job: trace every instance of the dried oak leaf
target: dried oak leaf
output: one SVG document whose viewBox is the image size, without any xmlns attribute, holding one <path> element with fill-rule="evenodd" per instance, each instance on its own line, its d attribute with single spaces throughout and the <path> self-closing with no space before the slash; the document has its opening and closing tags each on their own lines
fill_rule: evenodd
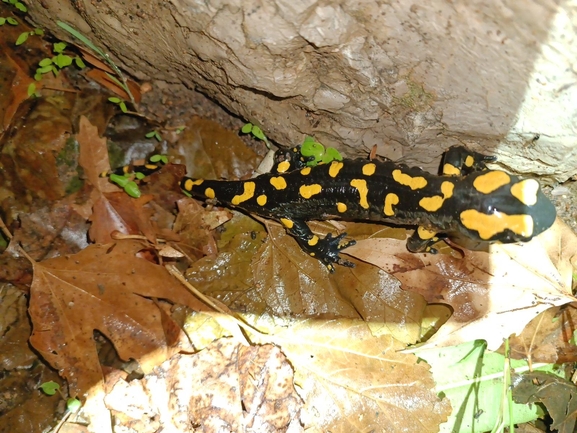
<svg viewBox="0 0 577 433">
<path fill-rule="evenodd" d="M 301 401 L 293 386 L 293 369 L 278 348 L 271 345 L 257 346 L 244 346 L 226 337 L 211 344 L 204 350 L 194 355 L 176 355 L 159 366 L 141 380 L 128 382 L 118 376 L 108 384 L 111 390 L 105 398 L 106 405 L 113 411 L 117 423 L 128 429 L 144 433 L 157 431 L 161 427 L 170 431 L 191 431 L 191 426 L 206 433 L 224 431 L 269 433 L 284 432 L 292 425 L 300 423 Z"/>
<path fill-rule="evenodd" d="M 115 244 L 89 247 L 77 254 L 48 260 L 34 265 L 34 278 L 30 291 L 30 305 L 29 310 L 33 325 L 33 331 L 30 341 L 34 348 L 68 381 L 72 395 L 83 395 L 92 386 L 102 382 L 102 374 L 93 339 L 93 330 L 98 330 L 110 339 L 122 359 L 134 358 L 139 361 L 144 371 L 149 371 L 177 351 L 190 349 L 182 341 L 180 334 L 174 335 L 175 326 L 150 298 L 165 299 L 188 306 L 195 310 L 204 310 L 204 306 L 167 273 L 164 268 L 137 257 L 137 253 L 145 247 L 144 243 L 136 241 L 120 241 Z"/>
<path fill-rule="evenodd" d="M 422 294 L 429 303 L 448 303 L 453 309 L 453 315 L 427 343 L 425 347 L 453 345 L 482 338 L 487 341 L 489 350 L 497 350 L 505 338 L 513 334 L 519 334 L 530 320 L 545 309 L 577 301 L 571 294 L 571 261 L 577 253 L 577 238 L 565 225 L 558 221 L 553 227 L 529 243 L 491 246 L 490 252 L 464 250 L 464 258 L 455 258 L 447 255 L 413 254 L 407 251 L 404 241 L 389 239 L 374 239 L 361 241 L 346 250 L 348 254 L 378 266 L 398 279 L 404 289 Z"/>
<path fill-rule="evenodd" d="M 358 320 L 293 320 L 271 319 L 267 322 L 262 318 L 257 321 L 258 328 L 267 334 L 251 335 L 251 341 L 263 344 L 268 342 L 279 346 L 295 370 L 295 382 L 299 387 L 299 393 L 305 402 L 303 418 L 306 427 L 312 431 L 349 432 L 356 431 L 425 432 L 438 431 L 440 424 L 446 421 L 451 409 L 449 401 L 438 397 L 435 389 L 435 385 L 427 364 L 418 362 L 416 355 L 398 353 L 406 346 L 389 335 L 374 336 L 368 324 Z"/>
</svg>

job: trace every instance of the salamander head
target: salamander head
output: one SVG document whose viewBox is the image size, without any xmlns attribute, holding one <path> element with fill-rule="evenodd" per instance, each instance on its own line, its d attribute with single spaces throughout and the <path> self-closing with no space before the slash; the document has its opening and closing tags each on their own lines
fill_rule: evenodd
<svg viewBox="0 0 577 433">
<path fill-rule="evenodd" d="M 467 208 L 461 209 L 458 217 L 461 228 L 469 237 L 483 241 L 499 241 L 503 243 L 526 241 L 548 229 L 554 223 L 556 216 L 556 210 L 552 203 L 543 193 L 538 182 L 534 179 L 522 179 L 516 176 L 496 170 L 472 173 L 463 179 L 462 202 Z M 468 193 L 463 194 L 466 189 Z"/>
</svg>

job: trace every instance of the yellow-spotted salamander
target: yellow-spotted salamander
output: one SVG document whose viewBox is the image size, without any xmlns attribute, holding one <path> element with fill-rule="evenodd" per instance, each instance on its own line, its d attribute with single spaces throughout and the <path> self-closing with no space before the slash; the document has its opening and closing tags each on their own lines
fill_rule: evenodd
<svg viewBox="0 0 577 433">
<path fill-rule="evenodd" d="M 335 263 L 349 267 L 354 265 L 338 255 L 342 249 L 354 244 L 355 240 L 343 241 L 346 233 L 333 237 L 330 233 L 323 239 L 312 233 L 305 221 L 335 219 L 370 221 L 417 226 L 415 233 L 408 239 L 407 246 L 411 252 L 436 252 L 430 246 L 441 238 L 459 234 L 476 241 L 511 243 L 528 241 L 551 226 L 556 218 L 555 208 L 542 192 L 539 183 L 534 179 L 524 179 L 501 170 L 488 170 L 485 163 L 496 159 L 466 149 L 460 146 L 450 148 L 444 155 L 441 167 L 441 175 L 433 175 L 423 170 L 388 161 L 350 159 L 308 168 L 297 148 L 285 152 L 277 151 L 275 168 L 271 172 L 249 180 L 226 181 L 183 178 L 180 187 L 194 198 L 211 201 L 261 216 L 278 220 L 297 241 L 304 251 L 323 262 L 332 273 Z"/>
</svg>

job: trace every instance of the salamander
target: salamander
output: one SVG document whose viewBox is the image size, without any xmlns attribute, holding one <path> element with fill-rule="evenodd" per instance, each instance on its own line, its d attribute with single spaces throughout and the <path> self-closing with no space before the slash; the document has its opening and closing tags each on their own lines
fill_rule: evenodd
<svg viewBox="0 0 577 433">
<path fill-rule="evenodd" d="M 442 238 L 461 235 L 476 241 L 510 243 L 528 241 L 550 227 L 556 218 L 555 208 L 543 193 L 536 179 L 519 177 L 500 170 L 488 170 L 486 163 L 496 158 L 470 151 L 461 146 L 453 146 L 444 154 L 439 175 L 390 161 L 350 159 L 309 167 L 297 149 L 276 152 L 276 166 L 272 171 L 249 180 L 230 181 L 183 178 L 179 186 L 190 196 L 279 221 L 294 238 L 306 253 L 324 263 L 330 272 L 335 272 L 335 264 L 351 267 L 352 263 L 340 257 L 340 251 L 354 244 L 354 240 L 344 240 L 346 233 L 335 236 L 329 233 L 323 239 L 312 233 L 305 221 L 334 219 L 369 221 L 418 226 L 406 243 L 410 252 L 436 252 L 432 245 Z"/>
</svg>

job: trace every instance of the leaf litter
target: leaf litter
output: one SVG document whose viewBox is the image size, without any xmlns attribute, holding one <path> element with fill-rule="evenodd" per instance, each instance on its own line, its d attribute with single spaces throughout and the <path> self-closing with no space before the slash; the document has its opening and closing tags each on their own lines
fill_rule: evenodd
<svg viewBox="0 0 577 433">
<path fill-rule="evenodd" d="M 355 239 L 370 238 L 345 251 L 357 257 L 355 270 L 341 268 L 331 276 L 321 264 L 303 254 L 294 241 L 273 223 L 267 223 L 268 237 L 260 225 L 245 217 L 222 224 L 230 218 L 228 211 L 208 212 L 185 198 L 178 204 L 182 214 L 174 227 L 170 207 L 181 193 L 173 186 L 181 174 L 170 168 L 143 187 L 144 199 L 137 201 L 115 192 L 117 188 L 97 176 L 109 168 L 104 141 L 86 118 L 79 119 L 80 164 L 93 189 L 82 193 L 89 198 L 69 206 L 78 214 L 92 219 L 91 238 L 104 243 L 112 240 L 109 233 L 142 234 L 151 242 L 120 241 L 104 246 L 90 246 L 79 253 L 35 263 L 29 308 L 35 329 L 30 343 L 68 380 L 71 393 L 88 397 L 86 413 L 93 412 L 91 431 L 110 431 L 109 408 L 121 424 L 139 426 L 144 413 L 167 425 L 184 426 L 190 420 L 212 432 L 223 425 L 235 426 L 236 431 L 298 431 L 305 426 L 312 431 L 347 431 L 385 428 L 390 431 L 435 431 L 451 411 L 448 400 L 438 397 L 428 366 L 409 353 L 399 351 L 419 340 L 430 303 L 448 303 L 455 313 L 426 344 L 441 346 L 481 337 L 495 347 L 512 332 L 518 332 L 539 311 L 574 300 L 567 290 L 575 237 L 558 234 L 546 244 L 548 254 L 527 249 L 492 252 L 508 269 L 492 268 L 485 253 L 468 253 L 464 261 L 447 256 L 409 255 L 401 242 L 378 239 L 384 226 L 366 225 L 366 234 L 354 234 Z M 245 152 L 235 134 L 196 117 L 185 131 L 196 145 L 181 152 L 202 155 L 214 177 L 239 178 L 250 174 L 257 158 L 254 152 Z M 155 252 L 159 235 L 171 240 L 191 261 L 201 257 L 186 274 L 204 291 L 243 314 L 243 319 L 265 333 L 246 331 L 253 346 L 248 346 L 232 317 L 207 311 L 207 307 L 176 283 L 161 266 L 138 256 L 137 252 Z M 94 341 L 94 329 L 110 339 L 122 359 L 138 359 L 145 373 L 143 380 L 128 382 L 120 371 L 100 368 Z M 171 303 L 187 305 L 199 319 L 187 341 L 169 312 Z M 128 402 L 139 401 L 139 416 L 132 417 Z M 336 230 L 324 224 L 313 226 L 316 234 Z M 351 233 L 363 225 L 343 225 Z M 252 368 L 241 368 L 244 358 Z M 509 295 L 500 302 L 496 293 Z M 165 381 L 158 389 L 151 385 Z M 377 263 L 382 269 L 363 262 Z"/>
</svg>

